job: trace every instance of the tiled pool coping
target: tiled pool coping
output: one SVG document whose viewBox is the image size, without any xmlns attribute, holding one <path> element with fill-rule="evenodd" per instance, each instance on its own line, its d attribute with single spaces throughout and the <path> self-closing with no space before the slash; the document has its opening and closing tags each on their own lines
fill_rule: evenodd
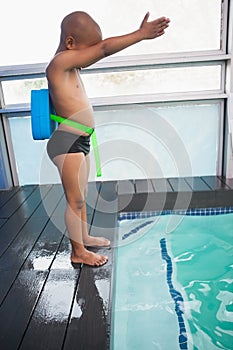
<svg viewBox="0 0 233 350">
<path fill-rule="evenodd" d="M 233 213 L 233 207 L 231 206 L 232 207 L 228 207 L 206 208 L 198 208 L 182 210 L 167 210 L 157 211 L 127 212 L 123 212 L 119 213 L 118 218 L 119 221 L 125 220 L 140 219 L 145 218 L 162 215 L 178 215 L 199 216 L 208 216 L 215 215 L 228 214 Z"/>
</svg>

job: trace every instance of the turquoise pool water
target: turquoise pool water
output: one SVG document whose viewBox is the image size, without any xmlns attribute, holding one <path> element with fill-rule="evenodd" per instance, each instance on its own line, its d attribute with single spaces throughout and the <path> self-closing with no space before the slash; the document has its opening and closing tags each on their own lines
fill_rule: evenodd
<svg viewBox="0 0 233 350">
<path fill-rule="evenodd" d="M 115 263 L 115 289 L 113 294 L 112 335 L 112 350 L 150 350 L 154 349 L 165 350 L 188 349 L 208 350 L 217 349 L 233 349 L 233 213 L 219 215 L 197 216 L 163 215 L 132 219 L 120 219 L 119 224 L 119 237 Z M 174 229 L 171 233 L 167 228 L 172 221 L 177 222 Z"/>
</svg>

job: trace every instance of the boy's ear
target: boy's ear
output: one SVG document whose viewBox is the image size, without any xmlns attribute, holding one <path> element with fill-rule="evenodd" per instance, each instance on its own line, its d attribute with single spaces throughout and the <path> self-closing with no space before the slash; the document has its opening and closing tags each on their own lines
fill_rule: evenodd
<svg viewBox="0 0 233 350">
<path fill-rule="evenodd" d="M 65 44 L 67 49 L 71 49 L 73 48 L 75 44 L 75 40 L 73 36 L 68 36 L 65 41 Z"/>
</svg>

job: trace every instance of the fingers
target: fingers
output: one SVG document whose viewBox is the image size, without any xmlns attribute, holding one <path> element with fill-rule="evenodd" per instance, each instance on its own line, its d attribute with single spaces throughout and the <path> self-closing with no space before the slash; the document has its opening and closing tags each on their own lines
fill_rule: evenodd
<svg viewBox="0 0 233 350">
<path fill-rule="evenodd" d="M 158 36 L 159 36 L 165 33 L 165 29 L 169 26 L 170 20 L 170 19 L 163 17 L 160 18 L 156 20 L 151 22 L 154 26 L 155 30 L 156 29 Z"/>
<path fill-rule="evenodd" d="M 150 15 L 148 11 L 144 18 L 142 24 L 142 25 L 147 23 L 148 24 L 152 25 L 158 29 L 156 30 L 162 29 L 160 30 L 165 29 L 169 26 L 170 20 L 169 18 L 163 16 L 163 17 L 156 18 L 155 20 L 148 22 L 148 19 Z"/>
<path fill-rule="evenodd" d="M 170 19 L 165 17 L 161 17 L 161 18 L 156 19 L 150 22 L 153 23 L 155 25 L 159 26 L 157 27 L 162 26 L 160 27 L 164 26 L 168 26 L 170 22 Z"/>
</svg>

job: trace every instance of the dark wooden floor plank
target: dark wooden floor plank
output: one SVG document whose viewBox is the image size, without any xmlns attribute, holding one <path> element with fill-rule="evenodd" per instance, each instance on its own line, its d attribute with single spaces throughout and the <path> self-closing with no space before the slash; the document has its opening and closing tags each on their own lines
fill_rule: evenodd
<svg viewBox="0 0 233 350">
<path fill-rule="evenodd" d="M 31 236 L 35 236 L 35 227 L 33 233 L 30 237 L 29 242 L 27 239 L 27 244 L 31 250 L 24 263 L 21 267 L 21 265 L 27 254 L 27 249 L 21 249 L 24 253 L 20 255 L 20 259 L 11 259 L 10 248 L 4 256 L 5 260 L 9 261 L 10 261 L 6 267 L 6 261 L 0 260 L 1 266 L 5 267 L 4 273 L 0 275 L 0 286 L 4 288 L 0 288 L 1 292 L 0 291 L 1 300 L 6 297 L 2 305 L 2 309 L 8 299 L 8 297 L 17 282 L 17 276 L 21 268 L 21 271 L 28 270 L 36 271 L 37 270 L 44 270 L 48 272 L 48 270 L 51 266 L 60 244 L 63 234 L 56 225 L 54 226 L 53 220 L 62 217 L 56 212 L 60 208 L 57 206 L 50 219 L 43 230 L 43 225 L 39 224 L 48 220 L 46 216 L 38 217 L 35 214 L 26 224 L 23 230 L 21 231 L 19 236 L 20 240 L 20 244 L 24 244 L 24 238 L 25 230 L 32 220 L 38 230 L 39 239 L 35 242 L 33 241 Z M 34 329 L 34 322 L 35 318 L 34 317 L 32 323 L 26 334 L 31 334 L 33 331 L 38 337 L 38 342 L 44 330 L 45 335 L 47 335 L 47 340 L 45 336 L 43 339 L 47 345 L 55 343 L 50 339 L 51 333 L 56 327 L 56 321 L 55 324 L 49 322 L 50 328 L 46 322 L 45 325 L 45 330 L 40 329 L 40 334 L 38 333 L 39 328 Z M 23 348 L 31 349 L 30 337 L 25 336 Z M 65 324 L 58 326 L 61 335 L 61 329 L 63 326 L 63 333 L 65 333 L 66 324 L 68 317 L 67 318 Z M 75 275 L 77 278 L 77 271 L 74 272 L 72 267 L 70 266 L 70 273 Z M 60 295 L 60 289 L 58 289 L 53 291 Z M 15 256 L 19 256 L 16 249 L 12 246 L 15 251 Z M 65 270 L 67 278 L 68 271 L 69 270 Z M 62 342 L 64 334 L 59 341 Z M 18 241 L 15 247 L 19 247 Z M 68 298 L 67 303 L 72 302 Z M 51 302 L 55 299 L 53 295 Z M 58 275 L 63 275 L 59 271 Z M 55 200 L 54 206 L 56 206 L 56 202 Z M 68 315 L 70 310 L 68 309 Z M 35 343 L 33 347 L 35 349 Z M 5 289 L 5 294 L 3 291 Z"/>
<path fill-rule="evenodd" d="M 37 187 L 33 192 L 22 205 L 19 209 L 23 216 L 27 218 L 29 218 L 37 209 L 41 204 L 45 198 L 49 195 L 50 195 L 50 191 L 52 190 L 53 186 L 51 185 L 40 185 L 42 186 L 37 186 Z"/>
<path fill-rule="evenodd" d="M 201 177 L 206 184 L 214 191 L 224 190 L 228 190 L 230 189 L 226 184 L 226 183 L 221 180 L 221 178 L 214 176 L 205 176 Z"/>
<path fill-rule="evenodd" d="M 102 350 L 109 349 L 108 341 L 109 337 L 109 326 L 108 322 L 110 285 L 111 281 L 112 267 L 111 255 L 109 255 L 109 262 L 104 266 L 100 268 L 86 267 L 88 266 L 83 267 L 81 273 L 77 292 L 75 298 L 64 346 L 64 350 L 73 350 L 78 348 L 80 350 Z M 105 248 L 97 251 L 100 254 L 106 254 Z"/>
<path fill-rule="evenodd" d="M 152 183 L 155 191 L 154 193 L 147 193 L 122 194 L 118 194 L 118 208 L 119 212 L 123 212 L 163 210 L 185 209 L 190 208 L 203 208 L 208 207 L 231 206 L 233 205 L 233 192 L 230 188 L 231 180 L 225 180 L 227 185 L 223 185 L 224 179 L 220 179 L 211 177 L 195 177 L 193 178 L 186 178 L 156 179 L 152 179 Z M 167 187 L 166 182 L 170 185 Z"/>
<path fill-rule="evenodd" d="M 220 180 L 223 181 L 232 191 L 233 189 L 233 178 L 227 179 L 224 177 L 217 177 L 222 179 Z"/>
<path fill-rule="evenodd" d="M 26 259 L 44 228 L 45 228 L 48 219 L 44 217 L 39 218 L 33 218 L 33 220 L 29 220 L 25 225 L 19 234 L 11 245 L 1 257 L 0 259 L 0 273 L 3 269 L 5 271 L 13 271 L 15 276 L 17 276 L 17 274 L 24 263 Z M 0 275 L 0 293 L 4 299 L 10 288 L 12 283 L 11 279 L 7 280 L 5 278 L 2 282 L 2 277 L 1 272 Z M 10 275 L 12 278 L 12 273 Z"/>
<path fill-rule="evenodd" d="M 12 196 L 10 200 L 8 200 L 6 204 L 0 208 L 0 217 L 4 218 L 8 218 L 22 206 L 31 195 L 36 188 L 39 188 L 36 186 L 30 186 L 30 188 L 26 189 L 27 188 L 23 188 L 16 192 L 14 196 Z"/>
<path fill-rule="evenodd" d="M 174 192 L 190 192 L 191 190 L 191 188 L 185 180 L 184 178 L 168 178 L 169 183 L 171 186 Z"/>
<path fill-rule="evenodd" d="M 35 212 L 37 207 L 41 203 L 41 199 L 40 190 L 38 186 L 24 203 L 19 207 L 17 211 L 14 212 L 6 223 L 0 229 L 1 244 L 0 247 L 0 257 L 20 231 L 27 221 L 30 216 Z M 49 192 L 50 188 L 51 187 L 47 188 L 47 192 Z"/>
<path fill-rule="evenodd" d="M 118 202 L 118 210 L 119 212 L 124 211 L 128 211 L 128 207 L 135 195 L 135 181 L 133 180 L 119 180 L 117 184 L 117 188 Z"/>
<path fill-rule="evenodd" d="M 54 260 L 51 267 L 51 270 L 55 269 L 59 269 L 72 270 L 73 268 L 71 264 L 70 258 L 71 252 L 71 247 L 67 232 L 63 236 L 60 246 L 59 246 Z"/>
<path fill-rule="evenodd" d="M 26 259 L 33 249 L 33 247 L 39 238 L 41 234 L 47 235 L 47 230 L 49 231 L 51 229 L 56 232 L 59 238 L 60 233 L 59 228 L 57 233 L 55 228 L 51 227 L 49 223 L 52 219 L 56 223 L 55 217 L 51 216 L 51 220 L 47 215 L 38 215 L 38 210 L 41 214 L 43 211 L 44 205 L 42 202 L 37 208 L 34 213 L 25 223 L 13 240 L 7 243 L 5 238 L 4 244 L 8 243 L 8 248 L 7 246 L 0 259 L 0 270 L 11 270 L 14 272 L 9 274 L 9 279 L 7 280 L 5 275 L 3 281 L 1 281 L 1 273 L 0 276 L 0 281 L 1 289 L 0 293 L 2 300 L 7 295 L 8 291 L 11 286 L 13 276 L 17 277 L 17 273 L 24 264 Z M 49 203 L 49 207 L 48 211 L 52 214 L 56 212 L 56 209 L 60 200 L 61 194 L 57 189 L 55 185 L 53 190 L 49 192 L 49 199 L 47 203 Z M 54 208 L 52 213 L 51 203 L 53 202 Z M 64 229 L 64 224 L 62 224 L 62 228 Z M 15 224 L 17 229 L 17 221 Z"/>
<path fill-rule="evenodd" d="M 96 207 L 97 211 L 98 209 L 99 204 L 101 206 L 104 204 L 100 202 L 101 198 L 105 201 L 107 202 L 107 204 L 106 208 L 110 206 L 113 208 L 115 208 L 115 200 L 117 197 L 117 185 L 118 185 L 117 181 L 106 181 L 101 184 L 101 185 L 99 193 L 98 202 Z"/>
<path fill-rule="evenodd" d="M 0 208 L 6 204 L 20 189 L 22 187 L 16 186 L 18 187 L 13 187 L 8 190 L 0 190 Z"/>
<path fill-rule="evenodd" d="M 14 282 L 16 278 L 19 273 L 19 269 L 15 268 L 16 269 L 1 269 L 0 272 L 0 309 L 3 302 Z"/>
<path fill-rule="evenodd" d="M 168 179 L 163 178 L 160 178 L 156 179 L 152 179 L 152 184 L 154 188 L 154 192 L 159 193 L 173 192 L 173 190 L 171 186 L 167 180 Z"/>
<path fill-rule="evenodd" d="M 211 191 L 211 188 L 206 184 L 208 183 L 204 182 L 202 178 L 198 177 L 186 177 L 185 180 L 189 185 L 191 187 L 192 191 Z"/>
<path fill-rule="evenodd" d="M 118 186 L 117 190 L 118 194 L 131 194 L 135 193 L 135 184 L 134 180 L 119 180 L 118 182 Z"/>
<path fill-rule="evenodd" d="M 43 190 L 43 187 L 42 188 L 41 192 L 42 196 L 42 200 L 39 206 L 34 214 L 35 217 L 39 217 L 44 216 L 50 217 L 53 213 L 57 206 L 64 196 L 64 193 L 61 185 L 59 184 L 55 184 L 57 185 L 53 185 L 49 192 L 46 192 L 46 189 Z M 45 196 L 43 192 L 44 190 L 45 192 Z"/>
<path fill-rule="evenodd" d="M 33 193 L 33 202 L 30 196 L 28 200 L 28 205 L 25 204 L 25 207 L 20 207 L 0 229 L 1 244 L 0 247 L 0 256 L 2 255 L 14 240 L 23 228 L 24 226 L 31 217 L 28 217 L 29 213 L 33 215 L 33 219 L 37 217 L 41 217 L 43 215 L 40 215 L 42 212 L 41 208 L 44 208 L 43 205 L 40 193 L 37 193 L 41 190 L 36 189 L 35 194 L 35 199 Z M 52 188 L 48 187 L 44 195 L 46 197 Z M 54 207 L 58 204 L 54 201 Z"/>
<path fill-rule="evenodd" d="M 52 270 L 49 274 L 48 278 L 39 298 L 38 302 L 35 308 L 29 324 L 22 341 L 21 345 L 19 349 L 24 350 L 29 350 L 33 349 L 38 350 L 57 350 L 62 349 L 63 342 L 69 318 L 70 311 L 76 291 L 79 274 L 79 270 L 65 270 Z M 76 349 L 79 348 L 79 344 L 76 344 Z"/>
<path fill-rule="evenodd" d="M 46 270 L 50 269 L 53 263 L 57 253 L 59 251 L 60 247 L 62 241 L 64 236 L 62 232 L 58 229 L 50 219 L 46 225 L 35 244 L 32 248 L 30 253 L 25 260 L 23 265 L 22 265 L 21 269 L 36 270 Z"/>
<path fill-rule="evenodd" d="M 0 229 L 7 221 L 7 219 L 6 218 L 2 219 L 4 218 L 0 218 Z"/>
<path fill-rule="evenodd" d="M 136 180 L 135 181 L 135 189 L 136 193 L 153 193 L 154 191 L 154 189 L 152 183 L 150 179 L 138 179 Z"/>
<path fill-rule="evenodd" d="M 18 349 L 22 338 L 25 331 L 34 307 L 36 303 L 44 282 L 49 271 L 31 271 L 25 270 L 20 272 L 16 280 L 0 309 L 0 339 L 1 349 L 9 350 Z"/>
<path fill-rule="evenodd" d="M 41 186 L 37 186 L 36 188 L 27 199 L 23 203 L 18 209 L 17 212 L 19 212 L 23 217 L 28 218 L 35 212 L 41 203 L 47 195 L 48 195 L 52 188 L 52 185 L 45 185 Z"/>
<path fill-rule="evenodd" d="M 19 233 L 28 220 L 27 218 L 22 217 L 20 213 L 15 213 L 10 219 L 6 221 L 6 222 L 0 229 L 0 238 L 1 242 L 0 249 L 0 257 L 6 250 L 10 245 L 11 243 Z"/>
</svg>

